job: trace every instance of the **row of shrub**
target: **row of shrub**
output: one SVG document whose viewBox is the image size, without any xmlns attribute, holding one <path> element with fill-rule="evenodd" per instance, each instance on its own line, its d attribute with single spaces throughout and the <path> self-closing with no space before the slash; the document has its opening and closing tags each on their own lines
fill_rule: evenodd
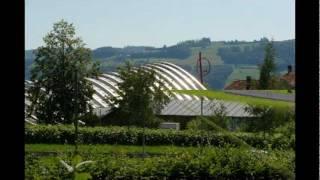
<svg viewBox="0 0 320 180">
<path fill-rule="evenodd" d="M 102 158 L 86 157 L 77 162 L 69 156 L 59 157 L 42 157 L 27 155 L 25 157 L 25 175 L 26 179 L 70 179 L 75 176 L 87 179 L 143 179 L 163 179 L 182 179 L 186 178 L 191 179 L 287 179 L 294 179 L 295 166 L 294 159 L 294 151 L 270 151 L 266 152 L 260 151 L 254 151 L 244 148 L 211 148 L 210 150 L 204 151 L 182 152 L 176 153 L 174 157 L 165 155 L 157 157 L 135 158 L 131 158 L 124 155 L 112 156 L 106 156 Z M 76 174 L 72 174 L 68 173 L 65 167 L 59 161 L 60 157 L 69 164 L 73 166 L 79 162 L 87 160 L 93 160 L 93 163 L 84 165 L 78 168 Z"/>
<path fill-rule="evenodd" d="M 289 138 L 281 134 L 271 135 L 264 136 L 256 133 L 216 133 L 208 131 L 195 131 L 187 130 L 183 131 L 160 129 L 145 129 L 145 139 L 146 145 L 166 145 L 189 146 L 207 145 L 218 146 L 232 145 L 235 146 L 241 146 L 244 142 L 252 147 L 266 149 L 266 148 L 279 149 L 286 149 L 290 148 L 294 149 L 295 142 L 295 138 Z M 110 144 L 133 145 L 142 145 L 143 129 L 141 128 L 131 128 L 123 127 L 109 126 L 107 127 L 83 127 L 79 128 L 78 142 L 84 144 Z M 75 134 L 74 133 L 74 127 L 67 125 L 38 125 L 34 126 L 28 125 L 25 129 L 25 143 L 32 144 L 42 143 L 49 144 L 70 144 L 74 143 Z"/>
</svg>

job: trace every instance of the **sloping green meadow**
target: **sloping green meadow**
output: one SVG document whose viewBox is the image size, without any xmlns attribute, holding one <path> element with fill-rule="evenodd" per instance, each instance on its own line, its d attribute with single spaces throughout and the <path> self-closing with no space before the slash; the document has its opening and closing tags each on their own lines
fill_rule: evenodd
<svg viewBox="0 0 320 180">
<path fill-rule="evenodd" d="M 228 101 L 244 103 L 249 105 L 264 106 L 268 106 L 276 108 L 286 108 L 284 109 L 290 108 L 294 108 L 295 103 L 277 100 L 274 100 L 262 98 L 246 96 L 232 94 L 226 93 L 222 91 L 206 90 L 174 90 L 173 92 L 184 94 L 199 96 L 204 96 L 209 98 L 210 99 L 214 99 Z"/>
</svg>

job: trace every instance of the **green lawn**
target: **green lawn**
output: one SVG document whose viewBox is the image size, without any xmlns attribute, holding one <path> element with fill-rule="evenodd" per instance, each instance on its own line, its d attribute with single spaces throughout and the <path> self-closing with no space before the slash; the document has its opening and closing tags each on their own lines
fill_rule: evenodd
<svg viewBox="0 0 320 180">
<path fill-rule="evenodd" d="M 283 108 L 293 107 L 295 103 L 282 101 L 255 97 L 237 95 L 233 94 L 226 93 L 222 91 L 204 90 L 174 90 L 174 92 L 185 94 L 200 96 L 205 96 L 209 98 L 210 99 L 215 99 L 229 101 L 244 103 L 252 105 L 265 105 L 274 107 Z"/>
</svg>

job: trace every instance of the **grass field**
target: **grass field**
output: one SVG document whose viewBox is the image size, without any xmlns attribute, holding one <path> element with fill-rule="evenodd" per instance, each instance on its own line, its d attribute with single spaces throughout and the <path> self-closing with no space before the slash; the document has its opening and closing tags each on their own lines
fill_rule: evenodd
<svg viewBox="0 0 320 180">
<path fill-rule="evenodd" d="M 201 50 L 202 56 L 207 58 L 209 59 L 211 64 L 214 65 L 219 65 L 223 64 L 223 62 L 220 56 L 218 56 L 218 50 L 220 47 L 224 47 L 224 44 L 220 42 L 215 42 L 215 43 L 205 48 L 195 47 L 191 48 L 191 54 L 188 58 L 184 59 L 166 58 L 165 59 L 159 58 L 135 58 L 134 61 L 147 61 L 147 59 L 150 63 L 157 62 L 165 61 L 173 63 L 177 65 L 188 65 L 192 67 L 193 69 L 196 65 L 196 63 L 198 58 L 198 54 Z M 120 65 L 119 64 L 112 61 L 118 61 L 113 58 L 115 57 L 111 57 L 101 65 L 106 66 L 112 66 L 116 67 Z M 133 60 L 129 58 L 128 58 L 127 60 Z"/>
<path fill-rule="evenodd" d="M 220 56 L 217 55 L 217 52 L 219 48 L 223 46 L 222 43 L 216 43 L 213 45 L 209 46 L 206 48 L 195 47 L 191 48 L 191 54 L 188 58 L 184 59 L 180 59 L 168 58 L 164 59 L 158 58 L 149 58 L 149 62 L 158 62 L 165 61 L 173 63 L 177 65 L 188 65 L 192 67 L 193 68 L 197 67 L 196 66 L 197 61 L 199 52 L 201 51 L 202 52 L 202 56 L 205 57 L 210 60 L 211 65 L 219 65 L 223 64 L 223 62 Z M 143 60 L 145 59 L 140 59 Z"/>
<path fill-rule="evenodd" d="M 242 65 L 244 66 L 239 66 L 234 68 L 234 70 L 231 74 L 226 81 L 226 86 L 230 84 L 232 82 L 236 80 L 245 80 L 247 76 L 251 76 L 252 79 L 259 79 L 259 70 L 257 66 L 256 66 Z"/>
<path fill-rule="evenodd" d="M 211 99 L 215 99 L 228 101 L 239 102 L 248 104 L 253 105 L 265 105 L 273 107 L 284 108 L 293 107 L 295 103 L 276 100 L 267 99 L 254 97 L 244 96 L 231 94 L 225 93 L 221 91 L 203 90 L 175 90 L 175 92 L 192 95 L 201 96 L 205 96 Z"/>
</svg>

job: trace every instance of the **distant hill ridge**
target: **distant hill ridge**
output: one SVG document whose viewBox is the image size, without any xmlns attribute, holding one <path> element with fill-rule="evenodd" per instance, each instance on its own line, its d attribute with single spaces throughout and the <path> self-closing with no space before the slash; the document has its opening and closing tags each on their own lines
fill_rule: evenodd
<svg viewBox="0 0 320 180">
<path fill-rule="evenodd" d="M 212 71 L 205 79 L 209 88 L 221 89 L 229 82 L 238 77 L 242 77 L 249 73 L 253 78 L 257 78 L 258 74 L 257 66 L 263 62 L 265 44 L 269 41 L 264 37 L 259 40 L 251 41 L 211 41 L 210 38 L 203 38 L 198 40 L 189 40 L 180 42 L 175 45 L 158 48 L 150 46 L 129 46 L 122 48 L 108 46 L 102 47 L 92 50 L 92 56 L 95 61 L 100 61 L 102 71 L 113 71 L 127 60 L 129 60 L 135 64 L 138 65 L 150 62 L 161 61 L 168 61 L 181 66 L 191 73 L 196 75 L 195 64 L 199 51 L 210 60 L 213 66 Z M 295 65 L 295 39 L 279 41 L 274 41 L 274 45 L 276 52 L 276 61 L 279 73 L 286 70 L 288 64 Z M 31 66 L 35 57 L 32 50 L 25 50 L 25 69 L 26 75 L 25 79 L 29 79 Z"/>
</svg>

